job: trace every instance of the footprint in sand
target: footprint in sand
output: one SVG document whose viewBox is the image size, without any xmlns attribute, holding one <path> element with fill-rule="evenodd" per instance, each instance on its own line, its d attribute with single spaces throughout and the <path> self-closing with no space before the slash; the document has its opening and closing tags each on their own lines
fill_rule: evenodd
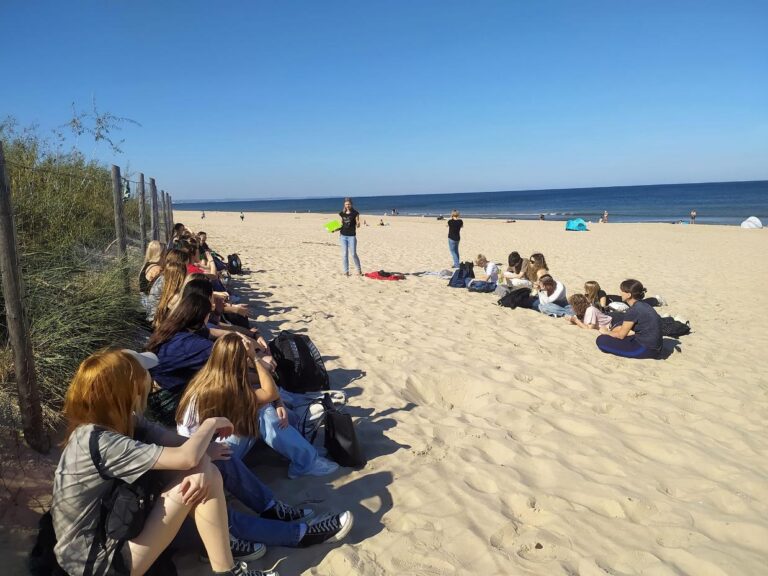
<svg viewBox="0 0 768 576">
<path fill-rule="evenodd" d="M 634 522 L 643 525 L 647 525 L 650 519 L 654 517 L 658 514 L 658 509 L 655 504 L 647 500 L 635 497 L 627 497 L 623 504 L 624 511 L 627 517 Z"/>
<path fill-rule="evenodd" d="M 523 535 L 524 542 L 519 547 L 517 552 L 518 556 L 532 562 L 542 563 L 546 563 L 554 561 L 566 561 L 575 557 L 571 549 L 572 545 L 568 537 L 562 534 L 543 529 L 535 529 Z"/>
<path fill-rule="evenodd" d="M 499 550 L 511 553 L 515 541 L 519 533 L 519 529 L 518 524 L 514 521 L 510 521 L 492 535 L 491 536 L 489 541 L 491 546 Z"/>
</svg>

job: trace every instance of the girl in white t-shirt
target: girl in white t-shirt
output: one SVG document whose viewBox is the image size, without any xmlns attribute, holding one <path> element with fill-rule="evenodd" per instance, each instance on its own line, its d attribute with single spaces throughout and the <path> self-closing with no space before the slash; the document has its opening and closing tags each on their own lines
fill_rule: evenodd
<svg viewBox="0 0 768 576">
<path fill-rule="evenodd" d="M 474 264 L 484 269 L 484 277 L 479 277 L 475 280 L 483 280 L 489 282 L 497 283 L 498 281 L 500 269 L 498 263 L 490 262 L 483 254 L 479 254 Z"/>
</svg>

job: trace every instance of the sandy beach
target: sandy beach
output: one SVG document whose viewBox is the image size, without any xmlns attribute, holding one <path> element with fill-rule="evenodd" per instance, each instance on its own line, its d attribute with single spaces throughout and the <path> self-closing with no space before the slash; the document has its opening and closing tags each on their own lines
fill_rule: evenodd
<svg viewBox="0 0 768 576">
<path fill-rule="evenodd" d="M 522 575 L 614 576 L 647 575 L 743 576 L 765 574 L 768 563 L 768 359 L 767 312 L 767 231 L 718 226 L 675 226 L 667 224 L 594 224 L 590 233 L 564 232 L 563 222 L 506 222 L 465 219 L 461 248 L 462 260 L 480 253 L 501 262 L 511 250 L 545 253 L 552 273 L 574 293 L 593 278 L 611 293 L 626 277 L 635 277 L 669 302 L 659 312 L 688 318 L 693 328 L 666 361 L 634 361 L 602 354 L 594 344 L 596 334 L 530 311 L 500 308 L 493 295 L 448 288 L 446 281 L 425 275 L 394 283 L 341 275 L 338 236 L 323 230 L 328 214 L 248 214 L 241 224 L 238 214 L 209 212 L 202 223 L 198 212 L 174 214 L 192 230 L 206 230 L 211 247 L 222 253 L 239 252 L 247 272 L 234 282 L 262 329 L 274 336 L 283 328 L 308 334 L 323 354 L 334 388 L 344 390 L 369 462 L 362 470 L 343 469 L 328 478 L 287 480 L 286 466 L 262 450 L 250 456 L 256 472 L 288 503 L 312 502 L 319 512 L 350 508 L 357 521 L 343 543 L 300 549 L 274 548 L 253 566 L 269 566 L 282 557 L 281 575 Z M 364 269 L 413 273 L 450 267 L 446 222 L 423 218 L 385 217 L 388 226 L 374 226 L 380 215 L 363 214 L 370 225 L 359 230 L 358 250 Z M 180 574 L 202 576 L 211 573 L 191 553 L 177 557 Z M 20 567 L 29 546 L 15 548 L 14 565 Z M 4 549 L 16 538 L 6 533 Z"/>
<path fill-rule="evenodd" d="M 255 467 L 286 501 L 319 500 L 318 509 L 350 508 L 357 523 L 344 543 L 301 550 L 270 549 L 264 566 L 287 554 L 280 568 L 284 574 L 382 575 L 387 574 L 580 575 L 764 575 L 768 556 L 768 399 L 766 314 L 768 296 L 761 286 L 768 277 L 767 232 L 719 226 L 676 226 L 665 224 L 595 224 L 589 233 L 564 232 L 562 223 L 465 220 L 461 246 L 462 260 L 481 253 L 502 262 L 510 250 L 545 253 L 552 273 L 574 293 L 592 278 L 611 292 L 626 277 L 640 278 L 652 294 L 663 294 L 669 305 L 659 311 L 688 318 L 694 330 L 665 361 L 631 361 L 603 354 L 594 346 L 595 334 L 533 312 L 498 308 L 492 295 L 451 288 L 435 277 L 411 277 L 397 283 L 341 275 L 338 238 L 321 228 L 330 217 L 318 214 L 248 214 L 242 224 L 237 214 L 208 212 L 202 224 L 198 213 L 176 212 L 176 219 L 195 229 L 204 228 L 214 249 L 239 252 L 249 273 L 236 281 L 252 304 L 255 318 L 274 335 L 283 328 L 308 333 L 324 355 L 334 388 L 344 389 L 370 463 L 360 471 L 345 469 L 328 480 L 287 480 L 284 467 L 273 464 Z M 408 272 L 443 269 L 450 265 L 445 222 L 427 218 L 384 218 L 389 225 L 362 227 L 357 238 L 363 269 Z M 188 556 L 178 563 L 185 568 L 196 566 Z M 370 225 L 378 222 L 380 215 L 363 215 Z"/>
</svg>

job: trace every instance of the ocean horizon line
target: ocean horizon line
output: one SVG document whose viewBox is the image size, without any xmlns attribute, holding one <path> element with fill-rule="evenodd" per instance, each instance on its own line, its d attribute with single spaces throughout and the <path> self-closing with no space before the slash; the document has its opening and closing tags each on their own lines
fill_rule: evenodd
<svg viewBox="0 0 768 576">
<path fill-rule="evenodd" d="M 676 186 L 715 185 L 756 183 L 768 183 L 768 176 L 764 179 L 752 180 L 736 180 L 666 183 L 644 184 L 629 184 L 602 186 L 558 187 L 505 190 L 484 190 L 445 192 L 434 192 L 414 193 L 410 192 L 387 194 L 354 194 L 353 198 L 392 198 L 412 196 L 440 196 L 470 194 L 507 194 L 537 192 L 558 191 L 609 190 L 614 189 L 662 187 Z M 184 199 L 174 200 L 174 204 L 178 205 L 189 204 L 216 204 L 238 202 L 266 202 L 312 200 L 332 200 L 349 196 L 348 193 L 336 196 L 317 196 L 251 197 L 216 199 Z"/>
</svg>

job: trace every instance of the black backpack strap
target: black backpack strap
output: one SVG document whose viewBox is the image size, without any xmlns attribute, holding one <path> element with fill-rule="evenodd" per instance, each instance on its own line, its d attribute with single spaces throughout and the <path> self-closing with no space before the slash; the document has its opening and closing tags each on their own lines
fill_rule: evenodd
<svg viewBox="0 0 768 576">
<path fill-rule="evenodd" d="M 311 407 L 314 405 L 320 405 L 325 407 L 324 403 L 325 393 L 323 396 L 314 400 L 308 404 L 307 404 L 302 417 L 300 427 L 300 431 L 302 435 L 310 444 L 313 444 L 321 426 L 324 423 L 325 415 L 312 424 L 309 420 L 311 413 Z"/>
<path fill-rule="evenodd" d="M 100 427 L 95 426 L 89 438 L 89 449 L 91 458 L 96 469 L 102 479 L 107 480 L 114 480 L 114 478 L 107 475 L 104 472 L 102 464 L 102 459 L 99 448 L 99 440 L 105 429 Z"/>
</svg>

